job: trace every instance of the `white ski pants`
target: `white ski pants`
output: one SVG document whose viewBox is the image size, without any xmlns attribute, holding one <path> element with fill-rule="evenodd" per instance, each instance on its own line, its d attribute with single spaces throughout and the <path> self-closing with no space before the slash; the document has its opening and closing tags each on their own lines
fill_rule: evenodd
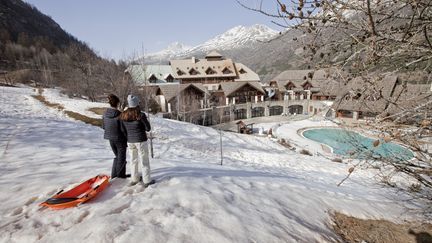
<svg viewBox="0 0 432 243">
<path fill-rule="evenodd" d="M 136 182 L 140 180 L 138 169 L 138 163 L 139 161 L 142 165 L 142 179 L 144 183 L 148 183 L 151 181 L 150 176 L 149 152 L 147 142 L 145 141 L 146 142 L 136 143 L 127 143 L 128 147 L 128 149 L 131 159 L 131 181 Z"/>
</svg>

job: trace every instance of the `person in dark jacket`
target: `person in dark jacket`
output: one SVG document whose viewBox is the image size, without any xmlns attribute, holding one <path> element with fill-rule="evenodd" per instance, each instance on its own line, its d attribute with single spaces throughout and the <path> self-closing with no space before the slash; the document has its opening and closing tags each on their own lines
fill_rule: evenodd
<svg viewBox="0 0 432 243">
<path fill-rule="evenodd" d="M 146 133 L 152 129 L 145 113 L 141 112 L 139 105 L 139 100 L 137 96 L 129 95 L 127 99 L 128 103 L 128 108 L 120 116 L 122 130 L 126 136 L 128 149 L 131 159 L 131 181 L 130 185 L 136 185 L 140 180 L 138 170 L 138 160 L 142 166 L 142 182 L 145 187 L 155 182 L 151 180 L 150 175 L 149 150 L 148 151 L 147 137 Z"/>
<path fill-rule="evenodd" d="M 108 108 L 103 115 L 103 120 L 102 127 L 104 130 L 104 139 L 109 140 L 110 145 L 115 156 L 113 162 L 111 174 L 111 178 L 119 177 L 120 178 L 126 178 L 126 160 L 127 140 L 124 134 L 121 130 L 121 123 L 119 119 L 121 112 L 117 109 L 119 102 L 119 98 L 111 93 L 108 97 L 108 102 L 112 108 Z"/>
</svg>

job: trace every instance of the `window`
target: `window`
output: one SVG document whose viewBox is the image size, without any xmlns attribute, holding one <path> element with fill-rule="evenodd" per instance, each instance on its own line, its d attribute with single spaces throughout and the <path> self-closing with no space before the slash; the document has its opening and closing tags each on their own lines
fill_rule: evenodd
<svg viewBox="0 0 432 243">
<path fill-rule="evenodd" d="M 225 108 L 224 110 L 223 108 L 223 112 L 224 116 L 230 116 L 230 109 L 229 108 Z"/>
<path fill-rule="evenodd" d="M 312 85 L 308 82 L 307 82 L 303 85 L 303 89 L 306 90 L 310 90 L 311 87 L 312 89 Z"/>
<path fill-rule="evenodd" d="M 296 87 L 295 86 L 292 82 L 291 82 L 290 82 L 285 86 L 287 90 L 291 90 Z"/>
<path fill-rule="evenodd" d="M 245 74 L 246 72 L 242 67 L 239 71 L 240 74 Z"/>
<path fill-rule="evenodd" d="M 148 80 L 152 83 L 156 82 L 157 80 L 156 76 L 153 74 L 151 74 Z"/>
<path fill-rule="evenodd" d="M 209 67 L 209 69 L 208 67 L 206 71 L 205 71 L 207 75 L 216 74 L 216 73 L 213 69 Z"/>
<path fill-rule="evenodd" d="M 181 76 L 185 74 L 182 70 L 178 70 L 177 72 L 178 76 Z"/>
<path fill-rule="evenodd" d="M 222 70 L 223 74 L 229 74 L 233 72 L 230 70 L 226 67 Z"/>
<path fill-rule="evenodd" d="M 369 97 L 368 95 L 366 99 L 369 101 L 376 101 L 381 99 L 382 95 L 382 94 L 381 90 L 377 91 L 376 91 L 369 95 Z"/>
<path fill-rule="evenodd" d="M 355 100 L 356 100 L 360 99 L 362 95 L 361 93 L 357 93 L 351 97 Z"/>
<path fill-rule="evenodd" d="M 200 73 L 193 68 L 191 68 L 189 72 L 190 75 L 196 75 Z"/>
<path fill-rule="evenodd" d="M 174 79 L 170 73 L 166 78 L 166 81 L 169 82 L 173 82 L 174 80 Z"/>
</svg>

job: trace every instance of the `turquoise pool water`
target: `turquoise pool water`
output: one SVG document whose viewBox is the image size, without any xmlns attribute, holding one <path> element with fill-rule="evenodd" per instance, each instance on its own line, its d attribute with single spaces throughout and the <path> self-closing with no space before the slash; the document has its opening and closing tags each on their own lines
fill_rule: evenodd
<svg viewBox="0 0 432 243">
<path fill-rule="evenodd" d="M 358 133 L 341 129 L 329 128 L 320 128 L 318 129 L 311 129 L 303 132 L 303 136 L 309 139 L 328 145 L 333 149 L 333 153 L 341 155 L 352 155 L 357 158 L 368 158 L 372 157 L 378 159 L 383 157 L 387 158 L 390 157 L 404 160 L 408 160 L 414 157 L 414 154 L 409 150 L 395 143 L 386 143 L 383 141 L 380 142 L 379 146 L 375 147 L 373 145 L 374 140 L 370 138 L 363 136 Z"/>
</svg>

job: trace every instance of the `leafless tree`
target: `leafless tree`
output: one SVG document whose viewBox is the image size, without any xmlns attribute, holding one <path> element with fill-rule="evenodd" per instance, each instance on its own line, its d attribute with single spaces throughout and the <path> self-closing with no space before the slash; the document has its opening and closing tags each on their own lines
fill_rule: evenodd
<svg viewBox="0 0 432 243">
<path fill-rule="evenodd" d="M 277 8 L 274 12 L 264 8 L 262 0 L 259 7 L 255 8 L 248 5 L 247 1 L 236 0 L 243 6 L 254 11 L 257 11 L 270 17 L 275 18 L 274 23 L 288 29 L 297 29 L 303 32 L 296 39 L 304 44 L 309 56 L 318 60 L 327 56 L 333 57 L 324 61 L 328 65 L 346 67 L 355 73 L 369 72 L 375 69 L 382 71 L 404 70 L 408 68 L 431 70 L 432 46 L 431 42 L 432 18 L 431 1 L 427 0 L 363 0 L 359 1 L 349 0 L 294 0 L 286 1 L 276 0 Z"/>
<path fill-rule="evenodd" d="M 125 103 L 127 99 L 128 94 L 137 89 L 137 88 L 130 75 L 125 71 L 127 68 L 127 64 L 122 62 L 118 63 L 118 64 L 113 61 L 111 61 L 108 65 L 104 65 L 103 68 L 105 80 L 107 81 L 108 86 L 106 89 L 106 93 L 112 93 L 116 94 L 119 98 L 121 102 L 120 103 L 120 108 L 125 108 Z"/>
<path fill-rule="evenodd" d="M 373 143 L 376 148 L 388 142 L 402 143 L 415 153 L 415 160 L 409 160 L 396 156 L 373 158 L 370 148 L 364 148 L 359 143 L 355 144 L 357 149 L 354 153 L 363 153 L 365 165 L 377 166 L 376 161 L 380 161 L 384 169 L 380 170 L 383 178 L 391 179 L 393 175 L 403 173 L 413 179 L 412 185 L 407 189 L 432 202 L 432 129 L 431 125 L 432 97 L 427 91 L 409 99 L 404 95 L 410 84 L 401 84 L 400 94 L 389 97 L 382 95 L 383 87 L 379 85 L 386 74 L 396 74 L 411 73 L 420 71 L 429 76 L 415 81 L 431 84 L 432 62 L 432 0 L 288 0 L 274 0 L 272 8 L 263 1 L 257 3 L 246 0 L 236 0 L 239 4 L 248 9 L 269 16 L 274 24 L 286 29 L 274 39 L 279 39 L 287 33 L 297 33 L 293 39 L 303 48 L 303 54 L 306 60 L 318 67 L 330 67 L 348 75 L 340 75 L 340 81 L 348 86 L 353 79 L 360 78 L 364 81 L 361 94 L 370 93 L 374 100 L 384 99 L 388 105 L 377 117 L 375 121 L 368 124 L 368 128 L 380 132 L 380 138 Z M 349 98 L 349 89 L 341 98 Z"/>
</svg>

